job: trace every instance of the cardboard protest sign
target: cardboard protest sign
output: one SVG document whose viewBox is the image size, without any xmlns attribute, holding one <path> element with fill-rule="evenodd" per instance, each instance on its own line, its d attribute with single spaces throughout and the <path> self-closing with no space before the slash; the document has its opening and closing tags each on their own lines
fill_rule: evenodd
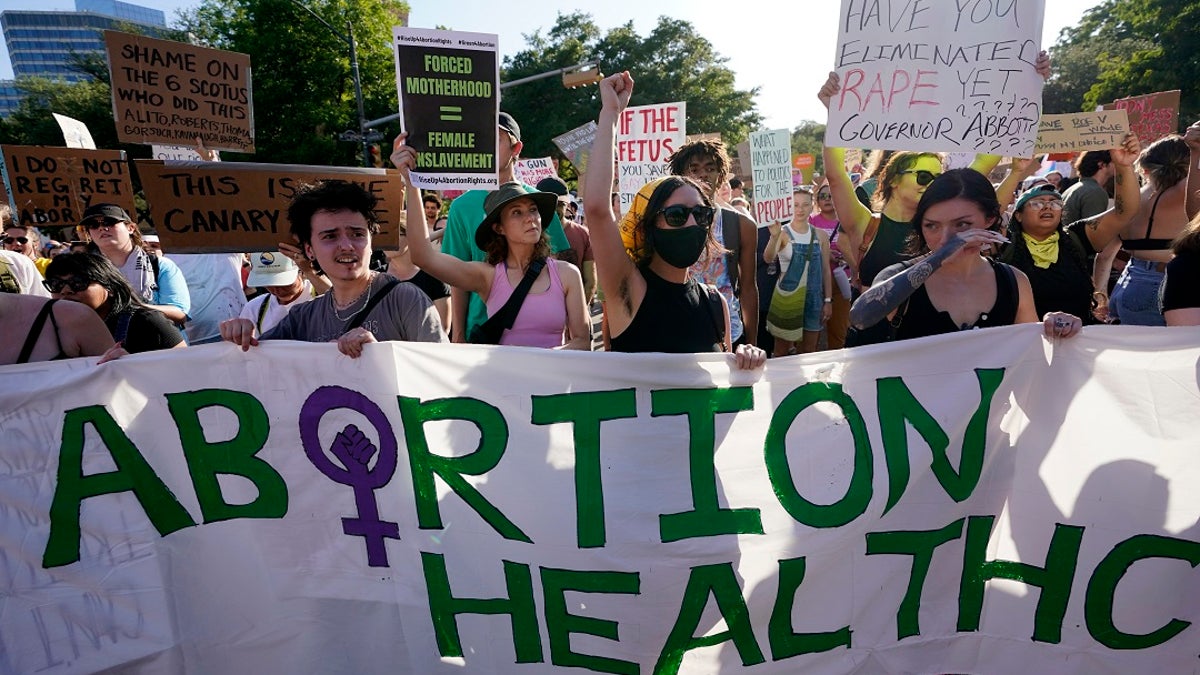
<svg viewBox="0 0 1200 675">
<path fill-rule="evenodd" d="M 1040 121 L 1036 148 L 1037 153 L 1080 152 L 1088 150 L 1101 150 L 1120 147 L 1129 130 L 1129 126 L 1125 111 L 1120 109 L 1111 111 L 1086 113 L 1074 113 L 1051 115 L 1043 115 Z"/>
<path fill-rule="evenodd" d="M 752 131 L 749 136 L 751 169 L 754 193 L 754 219 L 760 226 L 792 220 L 794 212 L 792 189 L 790 157 L 791 153 L 790 134 L 787 129 Z"/>
<path fill-rule="evenodd" d="M 519 159 L 514 168 L 514 176 L 516 180 L 531 186 L 536 186 L 538 182 L 545 178 L 558 176 L 551 157 Z"/>
<path fill-rule="evenodd" d="M 230 343 L 132 355 L 99 368 L 81 359 L 0 367 L 0 559 L 5 670 L 16 673 L 178 671 L 176 655 L 186 654 L 188 672 L 520 673 L 561 671 L 639 673 L 765 673 L 1038 673 L 1102 675 L 1194 672 L 1200 464 L 1196 460 L 1199 339 L 1195 328 L 1088 327 L 1080 337 L 1048 344 L 1039 326 L 1023 324 L 770 362 L 753 376 L 731 369 L 727 355 L 590 354 L 496 347 L 391 342 L 366 346 L 360 359 L 347 359 L 333 345 L 269 341 L 244 353 Z"/>
<path fill-rule="evenodd" d="M 378 198 L 379 204 L 375 212 L 381 233 L 373 236 L 373 248 L 394 250 L 398 245 L 398 225 L 404 211 L 402 179 L 397 171 L 370 168 L 293 165 L 136 160 L 135 164 L 150 208 L 150 220 L 154 223 L 164 248 L 174 253 L 254 252 L 275 250 L 279 242 L 291 241 L 286 212 L 292 196 L 300 186 L 326 179 L 338 179 L 357 183 Z"/>
<path fill-rule="evenodd" d="M 84 210 L 92 203 L 115 203 L 135 217 L 136 212 L 128 165 L 123 151 L 5 145 L 0 147 L 3 158 L 4 178 L 16 216 L 22 223 L 39 226 L 76 226 Z"/>
<path fill-rule="evenodd" d="M 97 149 L 93 138 L 86 124 L 76 119 L 56 113 L 51 114 L 63 132 L 65 146 L 70 148 L 91 149 Z"/>
<path fill-rule="evenodd" d="M 909 0 L 842 0 L 835 68 L 840 77 L 841 90 L 830 102 L 825 145 L 835 147 L 869 147 L 874 149 L 981 152 L 1025 156 L 1032 154 L 1041 107 L 1042 77 L 1033 69 L 1040 50 L 1044 0 L 1001 2 L 970 0 L 934 4 Z"/>
<path fill-rule="evenodd" d="M 1120 99 L 1104 106 L 1105 110 L 1123 110 L 1127 113 L 1130 128 L 1138 137 L 1143 148 L 1154 141 L 1171 134 L 1178 133 L 1178 113 L 1180 105 L 1180 89 Z"/>
<path fill-rule="evenodd" d="M 428 189 L 491 189 L 498 186 L 498 143 L 509 141 L 498 137 L 499 83 L 498 35 L 410 28 L 393 27 L 396 74 L 402 130 L 408 133 L 406 143 L 418 151 L 417 169 L 410 173 L 415 186 Z"/>
<path fill-rule="evenodd" d="M 204 161 L 197 150 L 189 146 L 169 145 L 152 145 L 152 159 L 161 160 Z"/>
<path fill-rule="evenodd" d="M 597 129 L 596 121 L 590 121 L 584 125 L 552 139 L 555 144 L 576 168 L 580 174 L 585 173 L 592 145 L 594 141 Z"/>
<path fill-rule="evenodd" d="M 618 121 L 616 144 L 616 154 L 618 173 L 618 191 L 620 195 L 622 213 L 628 211 L 638 190 L 645 184 L 670 173 L 668 159 L 684 143 L 686 136 L 686 102 L 627 107 Z"/>
<path fill-rule="evenodd" d="M 114 115 L 119 141 L 140 144 L 168 144 L 193 143 L 199 137 L 208 148 L 251 153 L 255 152 L 251 66 L 248 55 L 114 31 L 104 31 L 112 87 Z"/>
</svg>

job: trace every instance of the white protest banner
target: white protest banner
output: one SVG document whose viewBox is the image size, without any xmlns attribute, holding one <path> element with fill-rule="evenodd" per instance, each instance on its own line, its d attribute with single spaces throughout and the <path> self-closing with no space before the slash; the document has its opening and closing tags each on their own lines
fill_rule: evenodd
<svg viewBox="0 0 1200 675">
<path fill-rule="evenodd" d="M 787 129 L 752 131 L 749 136 L 751 173 L 754 190 L 754 218 L 760 227 L 773 223 L 789 221 L 793 218 L 794 208 L 792 191 L 791 137 Z"/>
<path fill-rule="evenodd" d="M 597 130 L 596 121 L 589 121 L 588 123 L 552 139 L 556 145 L 576 168 L 580 174 L 585 173 L 590 152 Z"/>
<path fill-rule="evenodd" d="M 408 133 L 406 143 L 418 151 L 417 167 L 411 174 L 413 184 L 420 188 L 440 190 L 459 189 L 493 189 L 498 186 L 497 158 L 500 140 L 498 136 L 499 84 L 498 35 L 413 28 L 395 26 L 393 34 L 401 129 Z"/>
<path fill-rule="evenodd" d="M 514 168 L 514 175 L 517 180 L 527 185 L 534 186 L 544 178 L 558 176 L 551 157 L 543 157 L 541 158 L 519 159 Z"/>
<path fill-rule="evenodd" d="M 825 144 L 834 147 L 863 147 L 898 150 L 983 152 L 1019 156 L 1032 154 L 1041 107 L 1042 77 L 1033 69 L 1039 52 L 1045 0 L 841 0 L 836 68 L 842 89 L 831 100 Z"/>
<path fill-rule="evenodd" d="M 164 145 L 152 145 L 152 158 L 156 160 L 166 161 L 170 160 L 187 161 L 204 161 L 196 149 L 186 146 Z"/>
<path fill-rule="evenodd" d="M 69 148 L 88 149 L 93 150 L 97 149 L 90 131 L 84 122 L 73 118 L 55 113 L 51 114 L 63 132 L 65 146 Z"/>
<path fill-rule="evenodd" d="M 684 143 L 686 136 L 686 102 L 627 107 L 619 119 L 616 143 L 616 155 L 618 171 L 618 191 L 620 195 L 622 213 L 628 211 L 638 190 L 647 183 L 669 174 L 668 158 Z"/>
<path fill-rule="evenodd" d="M 1086 112 L 1049 115 L 1043 115 L 1040 121 L 1037 141 L 1035 149 L 1039 153 L 1081 152 L 1088 150 L 1100 150 L 1120 147 L 1130 128 L 1125 110 L 1118 109 L 1110 111 Z"/>
<path fill-rule="evenodd" d="M 1194 672 L 1200 608 L 1197 377 L 1200 328 L 1089 327 L 1080 338 L 1049 343 L 1034 324 L 776 360 L 757 373 L 731 371 L 728 355 L 579 354 L 520 348 L 394 343 L 368 345 L 358 360 L 339 355 L 332 344 L 266 343 L 245 353 L 228 343 L 137 355 L 97 367 L 85 359 L 4 367 L 0 376 L 0 581 L 4 672 L 258 673 L 263 672 L 545 673 L 552 672 L 729 673 L 948 673 L 1102 675 Z"/>
</svg>

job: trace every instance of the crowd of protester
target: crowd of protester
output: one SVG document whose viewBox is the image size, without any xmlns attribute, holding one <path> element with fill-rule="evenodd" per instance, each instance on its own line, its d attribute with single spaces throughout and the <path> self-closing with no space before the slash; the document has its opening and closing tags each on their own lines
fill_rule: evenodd
<svg viewBox="0 0 1200 675">
<path fill-rule="evenodd" d="M 947 170 L 941 153 L 873 150 L 861 175 L 847 169 L 845 149 L 823 148 L 825 176 L 795 181 L 791 219 L 756 224 L 751 198 L 720 141 L 700 140 L 679 147 L 669 161 L 670 173 L 643 186 L 622 214 L 613 185 L 615 126 L 634 89 L 633 77 L 622 72 L 599 82 L 601 110 L 589 168 L 575 191 L 557 176 L 528 187 L 514 178 L 523 145 L 520 125 L 506 112 L 498 116 L 500 187 L 447 197 L 411 185 L 418 153 L 398 136 L 391 159 L 407 183 L 399 250 L 380 252 L 373 248 L 376 198 L 350 182 L 323 181 L 298 191 L 287 212 L 292 238 L 271 252 L 219 255 L 175 255 L 119 205 L 96 203 L 84 211 L 69 243 L 50 239 L 0 205 L 4 250 L 0 251 L 0 364 L 88 356 L 105 359 L 225 339 L 247 350 L 263 340 L 333 341 L 348 356 L 359 357 L 365 344 L 387 340 L 477 343 L 584 350 L 593 349 L 593 308 L 602 308 L 603 348 L 614 352 L 725 353 L 738 368 L 758 368 L 768 358 L 1024 322 L 1042 322 L 1048 338 L 1071 337 L 1093 322 L 1156 326 L 1200 325 L 1200 122 L 1143 148 L 1131 133 L 1118 148 L 1079 154 L 1071 177 L 1037 159 L 1014 158 L 1000 181 L 997 156 L 978 155 L 969 168 Z M 833 73 L 817 95 L 827 105 L 840 86 Z"/>
</svg>

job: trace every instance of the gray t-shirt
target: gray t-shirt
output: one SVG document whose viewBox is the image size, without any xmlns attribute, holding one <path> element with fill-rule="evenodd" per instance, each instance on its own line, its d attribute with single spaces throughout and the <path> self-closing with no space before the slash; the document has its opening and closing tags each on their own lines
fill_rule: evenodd
<svg viewBox="0 0 1200 675">
<path fill-rule="evenodd" d="M 398 283 L 370 311 L 362 325 L 381 341 L 447 342 L 438 313 L 427 296 L 413 284 Z M 353 307 L 340 312 L 345 319 L 338 319 L 333 306 L 333 294 L 331 290 L 322 297 L 293 308 L 279 324 L 262 336 L 262 340 L 285 339 L 312 342 L 326 342 L 335 340 L 345 333 L 349 324 L 355 318 Z M 368 300 L 375 297 L 393 277 L 379 273 L 371 283 Z M 361 300 L 354 306 L 361 309 L 366 303 Z"/>
</svg>

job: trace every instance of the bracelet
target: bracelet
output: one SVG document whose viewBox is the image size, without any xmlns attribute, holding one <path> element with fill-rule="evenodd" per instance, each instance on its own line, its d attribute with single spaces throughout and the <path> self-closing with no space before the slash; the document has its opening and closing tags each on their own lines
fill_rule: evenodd
<svg viewBox="0 0 1200 675">
<path fill-rule="evenodd" d="M 825 298 L 824 301 L 826 303 L 832 303 L 832 298 Z"/>
<path fill-rule="evenodd" d="M 1099 296 L 1107 299 L 1109 297 L 1108 296 L 1107 292 L 1098 290 L 1093 292 L 1092 296 L 1095 297 Z"/>
</svg>

